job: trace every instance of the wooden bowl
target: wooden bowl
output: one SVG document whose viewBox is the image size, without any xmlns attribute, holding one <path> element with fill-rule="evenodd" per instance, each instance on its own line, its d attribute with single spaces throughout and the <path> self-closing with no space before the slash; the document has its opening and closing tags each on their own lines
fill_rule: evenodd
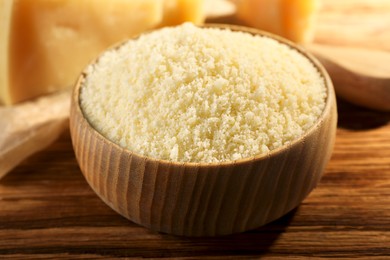
<svg viewBox="0 0 390 260">
<path fill-rule="evenodd" d="M 327 94 L 326 105 L 318 121 L 300 138 L 267 154 L 263 154 L 250 158 L 225 163 L 181 163 L 149 158 L 120 147 L 103 136 L 92 127 L 84 116 L 79 104 L 79 92 L 86 73 L 81 75 L 74 89 L 71 104 L 70 127 L 73 145 L 78 163 L 88 183 L 104 202 L 120 214 L 132 221 L 156 231 L 177 235 L 194 236 L 210 236 L 231 234 L 256 228 L 280 217 L 294 208 L 303 200 L 318 183 L 331 154 L 334 142 L 337 119 L 336 105 L 333 87 L 328 75 L 320 63 L 303 49 L 282 38 L 258 30 L 228 25 L 232 29 L 267 36 L 292 47 L 308 58 L 318 69 L 326 82 Z"/>
</svg>

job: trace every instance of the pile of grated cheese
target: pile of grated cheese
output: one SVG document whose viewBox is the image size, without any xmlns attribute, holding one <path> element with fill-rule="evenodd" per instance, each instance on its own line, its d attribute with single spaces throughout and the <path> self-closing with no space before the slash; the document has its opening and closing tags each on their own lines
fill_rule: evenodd
<svg viewBox="0 0 390 260">
<path fill-rule="evenodd" d="M 216 162 L 231 161 L 266 153 L 299 137 L 316 122 L 324 109 L 326 97 L 325 82 L 313 64 L 303 55 L 287 46 L 272 39 L 228 30 L 198 28 L 188 22 L 178 27 L 166 28 L 146 34 L 137 39 L 129 41 L 118 49 L 109 51 L 100 57 L 97 63 L 89 66 L 80 93 L 81 107 L 86 117 L 95 129 L 112 141 L 129 150 L 150 157 L 180 162 Z"/>
</svg>

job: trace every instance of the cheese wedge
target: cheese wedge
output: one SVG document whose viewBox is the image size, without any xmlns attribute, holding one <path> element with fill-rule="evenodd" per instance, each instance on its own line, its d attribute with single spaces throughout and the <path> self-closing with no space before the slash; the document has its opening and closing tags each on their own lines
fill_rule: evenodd
<svg viewBox="0 0 390 260">
<path fill-rule="evenodd" d="M 9 99 L 9 67 L 9 43 L 10 25 L 10 21 L 12 6 L 12 1 L 0 1 L 0 28 L 2 28 L 0 31 L 0 104 L 5 103 L 6 99 Z"/>
<path fill-rule="evenodd" d="M 319 6 L 319 0 L 239 0 L 232 0 L 236 5 L 238 17 L 249 25 L 264 30 L 274 33 L 299 43 L 306 43 L 311 41 L 313 37 L 315 15 Z"/>
<path fill-rule="evenodd" d="M 184 21 L 202 22 L 204 18 L 201 14 L 203 0 L 59 0 L 7 0 L 0 2 L 0 52 L 0 103 L 8 105 L 16 103 L 71 86 L 76 80 L 78 75 L 87 64 L 102 51 L 116 42 L 140 33 L 146 30 L 167 25 L 179 24 Z"/>
<path fill-rule="evenodd" d="M 162 23 L 161 22 L 160 26 L 166 26 L 177 25 L 187 21 L 191 21 L 195 24 L 199 24 L 203 23 L 205 19 L 204 0 L 163 0 L 164 4 L 164 11 Z M 216 1 L 212 0 L 210 1 Z"/>
</svg>

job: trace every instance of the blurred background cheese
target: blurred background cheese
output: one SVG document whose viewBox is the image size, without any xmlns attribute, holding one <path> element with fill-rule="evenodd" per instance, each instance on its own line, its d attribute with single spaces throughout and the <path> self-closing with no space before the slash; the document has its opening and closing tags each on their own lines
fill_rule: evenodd
<svg viewBox="0 0 390 260">
<path fill-rule="evenodd" d="M 204 7 L 203 0 L 163 0 L 164 4 L 164 11 L 163 18 L 162 22 L 160 26 L 178 25 L 186 21 L 190 21 L 196 24 L 200 24 L 204 22 L 205 18 L 205 12 Z M 216 1 L 212 0 L 210 1 Z"/>
<path fill-rule="evenodd" d="M 251 26 L 277 34 L 298 43 L 305 43 L 312 40 L 314 33 L 314 23 L 315 15 L 318 9 L 319 0 L 231 0 L 236 4 L 237 12 L 237 16 L 246 23 Z"/>
<path fill-rule="evenodd" d="M 202 0 L 60 0 L 1 0 L 0 8 L 0 102 L 7 105 L 16 103 L 71 86 L 75 81 L 78 75 L 88 62 L 106 48 L 114 43 L 152 28 L 178 24 L 184 21 L 203 22 Z"/>
</svg>

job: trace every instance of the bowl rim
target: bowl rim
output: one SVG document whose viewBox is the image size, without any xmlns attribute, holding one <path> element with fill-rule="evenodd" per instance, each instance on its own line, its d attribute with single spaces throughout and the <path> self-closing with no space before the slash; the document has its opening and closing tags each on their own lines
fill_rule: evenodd
<svg viewBox="0 0 390 260">
<path fill-rule="evenodd" d="M 123 147 L 106 137 L 91 125 L 81 108 L 80 101 L 80 91 L 87 74 L 88 69 L 92 64 L 96 64 L 105 52 L 119 48 L 128 41 L 135 40 L 141 36 L 152 32 L 160 28 L 147 31 L 117 43 L 106 49 L 102 52 L 86 66 L 79 76 L 73 89 L 71 107 L 76 106 L 76 113 L 78 113 L 87 126 L 95 135 L 95 137 L 99 138 L 116 148 L 146 161 L 172 166 L 185 167 L 216 167 L 238 165 L 265 160 L 273 156 L 277 156 L 294 146 L 298 145 L 304 139 L 315 132 L 323 123 L 326 117 L 331 115 L 332 106 L 336 106 L 335 99 L 335 94 L 333 85 L 329 75 L 321 63 L 303 47 L 289 40 L 277 35 L 261 30 L 254 28 L 238 25 L 207 23 L 197 27 L 204 28 L 210 28 L 227 29 L 233 31 L 237 31 L 267 37 L 275 40 L 282 44 L 284 44 L 297 51 L 311 62 L 321 75 L 325 83 L 326 93 L 325 105 L 320 116 L 317 118 L 316 122 L 299 137 L 281 146 L 266 153 L 257 154 L 253 156 L 231 161 L 211 162 L 183 162 L 167 160 L 143 155 Z"/>
</svg>

